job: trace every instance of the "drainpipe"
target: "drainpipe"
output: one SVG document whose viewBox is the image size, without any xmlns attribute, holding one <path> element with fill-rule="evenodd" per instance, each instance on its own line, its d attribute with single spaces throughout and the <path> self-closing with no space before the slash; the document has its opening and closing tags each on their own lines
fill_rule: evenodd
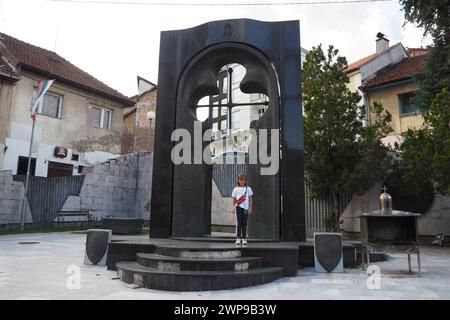
<svg viewBox="0 0 450 320">
<path fill-rule="evenodd" d="M 366 90 L 361 86 L 359 88 L 363 94 L 364 104 L 366 108 L 367 120 L 367 125 L 370 125 L 371 123 L 370 99 L 368 95 Z"/>
</svg>

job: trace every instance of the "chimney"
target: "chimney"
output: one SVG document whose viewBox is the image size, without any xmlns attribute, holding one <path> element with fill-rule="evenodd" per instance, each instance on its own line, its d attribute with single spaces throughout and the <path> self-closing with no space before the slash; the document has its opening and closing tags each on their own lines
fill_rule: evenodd
<svg viewBox="0 0 450 320">
<path fill-rule="evenodd" d="M 377 37 L 376 44 L 376 53 L 379 54 L 388 49 L 389 47 L 389 41 L 385 36 L 383 33 L 379 32 L 378 33 L 376 36 Z"/>
</svg>

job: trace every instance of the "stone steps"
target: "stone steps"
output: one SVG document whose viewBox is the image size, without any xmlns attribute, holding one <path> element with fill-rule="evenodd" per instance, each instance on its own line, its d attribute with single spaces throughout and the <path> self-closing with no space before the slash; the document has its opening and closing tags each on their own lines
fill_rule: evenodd
<svg viewBox="0 0 450 320">
<path fill-rule="evenodd" d="M 241 256 L 241 250 L 237 249 L 230 249 L 229 247 L 217 248 L 206 248 L 184 247 L 173 247 L 157 246 L 155 249 L 155 253 L 162 255 L 169 256 L 177 257 L 194 258 L 215 259 L 226 258 L 235 258 Z"/>
<path fill-rule="evenodd" d="M 155 246 L 155 253 L 136 253 L 136 261 L 117 262 L 116 266 L 119 278 L 126 283 L 138 285 L 145 288 L 172 291 L 190 291 L 221 290 L 245 287 L 267 283 L 283 277 L 283 267 L 263 267 L 263 257 L 242 257 L 240 249 L 233 249 L 229 247 L 219 248 L 207 248 L 173 247 Z"/>
<path fill-rule="evenodd" d="M 135 262 L 119 262 L 117 265 L 118 275 L 121 280 L 129 284 L 133 283 L 142 287 L 151 289 L 171 291 L 199 291 L 222 290 L 245 287 L 267 283 L 278 279 L 282 277 L 283 269 L 280 267 L 257 268 L 244 271 L 180 271 L 160 270 L 139 265 Z"/>
<path fill-rule="evenodd" d="M 206 258 L 184 257 L 167 256 L 158 254 L 144 253 L 137 253 L 137 263 L 142 266 L 163 270 L 192 271 L 240 271 L 254 268 L 258 268 L 262 266 L 263 257 L 247 257 L 225 258 L 214 258 L 216 259 Z"/>
</svg>

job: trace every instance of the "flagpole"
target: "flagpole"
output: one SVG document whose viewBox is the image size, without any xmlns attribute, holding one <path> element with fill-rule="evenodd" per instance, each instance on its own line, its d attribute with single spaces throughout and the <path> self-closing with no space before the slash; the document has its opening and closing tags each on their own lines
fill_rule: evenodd
<svg viewBox="0 0 450 320">
<path fill-rule="evenodd" d="M 25 187 L 25 191 L 22 203 L 21 218 L 21 231 L 24 231 L 26 216 L 27 209 L 28 195 L 28 190 L 30 171 L 31 166 L 31 162 L 32 148 L 34 137 L 35 123 L 36 119 L 35 115 L 32 115 L 33 122 L 32 123 L 32 127 L 30 144 L 28 157 L 27 170 L 26 180 Z"/>
<path fill-rule="evenodd" d="M 28 198 L 28 191 L 31 162 L 32 148 L 33 144 L 35 127 L 36 117 L 36 113 L 38 109 L 39 105 L 41 105 L 43 101 L 46 92 L 55 80 L 51 79 L 52 80 L 47 80 L 39 81 L 37 91 L 37 97 L 31 109 L 32 127 L 28 158 L 27 168 L 27 172 L 25 186 L 25 191 L 24 196 L 22 202 L 22 207 L 20 221 L 21 227 L 21 231 L 24 231 L 26 219 L 27 206 Z"/>
</svg>

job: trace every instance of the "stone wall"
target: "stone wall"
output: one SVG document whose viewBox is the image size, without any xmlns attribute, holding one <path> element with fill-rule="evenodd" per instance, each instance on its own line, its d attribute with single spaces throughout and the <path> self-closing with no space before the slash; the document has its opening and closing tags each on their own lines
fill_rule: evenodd
<svg viewBox="0 0 450 320">
<path fill-rule="evenodd" d="M 84 183 L 80 192 L 80 209 L 87 209 L 98 218 L 107 216 L 118 217 L 130 217 L 134 216 L 135 202 L 135 197 L 137 178 L 137 156 L 133 154 L 129 154 L 118 158 L 86 169 Z"/>
<path fill-rule="evenodd" d="M 381 184 L 377 183 L 376 185 L 362 195 L 361 196 L 353 195 L 352 199 L 345 209 L 341 216 L 341 222 L 342 220 L 341 227 L 345 233 L 360 233 L 360 221 L 359 217 L 362 213 L 380 209 L 379 208 L 379 197 L 381 188 Z"/>
<path fill-rule="evenodd" d="M 153 153 L 145 152 L 139 152 L 138 155 L 138 171 L 137 184 L 135 206 L 135 217 L 142 217 L 145 221 L 150 219 L 150 206 L 151 196 L 153 160 Z"/>
<path fill-rule="evenodd" d="M 418 229 L 419 235 L 433 236 L 438 233 L 443 233 L 450 237 L 450 197 L 445 197 L 439 194 L 436 194 L 433 203 L 431 207 L 418 221 Z"/>
<path fill-rule="evenodd" d="M 220 192 L 214 180 L 212 180 L 212 192 L 211 215 L 211 222 L 212 226 L 216 226 L 217 231 L 229 231 L 233 232 L 235 228 L 236 224 L 236 220 L 235 215 L 231 213 L 233 206 L 231 197 L 223 197 Z"/>
<path fill-rule="evenodd" d="M 85 177 L 79 195 L 68 196 L 60 211 L 74 211 L 87 210 L 99 220 L 104 217 L 141 217 L 146 221 L 150 219 L 149 203 L 151 196 L 152 173 L 153 153 L 143 152 L 125 155 L 84 169 L 83 173 Z M 12 171 L 0 171 L 0 229 L 16 229 L 20 224 L 21 205 L 24 193 L 24 184 L 19 181 L 14 181 Z M 27 223 L 32 223 L 31 213 L 28 207 Z"/>
<path fill-rule="evenodd" d="M 450 235 L 450 197 L 445 197 L 439 194 L 436 194 L 432 205 L 418 220 L 418 236 L 427 237 L 433 236 L 439 233 Z M 381 184 L 378 184 L 361 196 L 354 195 L 351 201 L 344 211 L 341 217 L 343 221 L 342 228 L 345 233 L 356 236 L 360 231 L 360 222 L 359 215 L 362 213 L 379 209 L 379 197 L 381 188 Z M 393 203 L 395 203 L 395 199 L 393 199 Z"/>
<path fill-rule="evenodd" d="M 150 199 L 152 163 L 153 154 L 149 153 L 135 153 L 122 156 L 118 158 L 84 169 L 85 179 L 79 196 L 69 196 L 61 210 L 88 210 L 98 219 L 105 217 L 141 217 L 147 220 L 149 219 L 149 212 L 146 211 L 145 205 Z"/>
<path fill-rule="evenodd" d="M 12 171 L 7 170 L 5 171 L 0 171 L 0 230 L 7 230 L 17 228 L 20 224 L 22 201 L 25 192 L 25 188 L 23 183 L 19 181 L 14 181 Z M 29 206 L 27 208 L 26 223 L 32 223 L 32 218 Z"/>
</svg>

